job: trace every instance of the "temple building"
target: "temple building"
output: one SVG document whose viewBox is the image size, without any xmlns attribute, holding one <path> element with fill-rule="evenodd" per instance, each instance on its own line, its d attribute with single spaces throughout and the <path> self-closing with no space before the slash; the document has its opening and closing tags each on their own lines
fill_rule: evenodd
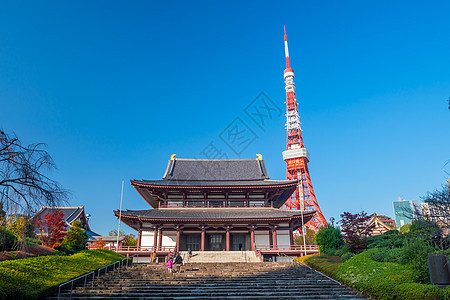
<svg viewBox="0 0 450 300">
<path fill-rule="evenodd" d="M 127 210 L 113 212 L 126 224 L 138 232 L 138 240 L 137 251 L 155 251 L 161 256 L 171 250 L 188 251 L 258 251 L 262 258 L 283 252 L 297 256 L 301 254 L 299 248 L 293 245 L 293 233 L 312 218 L 316 211 L 296 211 L 279 209 L 297 188 L 297 180 L 270 180 L 265 164 L 260 154 L 257 159 L 231 159 L 217 160 L 195 159 L 177 159 L 174 154 L 169 161 L 162 180 L 131 180 L 131 183 L 137 191 L 152 208 L 147 210 Z"/>
</svg>

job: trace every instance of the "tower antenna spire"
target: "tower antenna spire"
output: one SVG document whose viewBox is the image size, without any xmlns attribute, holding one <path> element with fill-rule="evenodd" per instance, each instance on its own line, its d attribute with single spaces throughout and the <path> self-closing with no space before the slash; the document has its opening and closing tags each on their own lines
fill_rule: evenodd
<svg viewBox="0 0 450 300">
<path fill-rule="evenodd" d="M 286 28 L 284 25 L 284 37 L 285 51 L 286 65 L 286 69 L 290 69 L 290 64 L 289 55 L 287 39 Z"/>
<path fill-rule="evenodd" d="M 284 71 L 284 75 L 286 95 L 286 118 L 287 140 L 287 150 L 283 152 L 283 158 L 287 164 L 286 178 L 289 180 L 297 180 L 298 184 L 297 188 L 291 196 L 285 203 L 284 208 L 294 210 L 316 210 L 314 217 L 305 225 L 315 231 L 328 223 L 322 213 L 315 196 L 308 168 L 308 164 L 310 156 L 303 143 L 301 124 L 296 100 L 294 78 L 294 72 L 290 65 L 286 31 L 284 26 L 284 40 L 285 46 L 286 68 Z"/>
</svg>

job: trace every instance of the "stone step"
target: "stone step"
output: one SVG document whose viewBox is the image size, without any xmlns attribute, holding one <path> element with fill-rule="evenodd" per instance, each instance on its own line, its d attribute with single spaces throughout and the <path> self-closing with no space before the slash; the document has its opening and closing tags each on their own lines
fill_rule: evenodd
<svg viewBox="0 0 450 300">
<path fill-rule="evenodd" d="M 208 296 L 212 296 L 222 298 L 232 296 L 244 296 L 248 297 L 250 296 L 260 298 L 260 297 L 275 296 L 281 297 L 304 296 L 326 296 L 326 295 L 338 297 L 341 295 L 340 291 L 327 292 L 307 291 L 303 292 L 293 291 L 279 291 L 275 292 L 271 291 L 252 291 L 248 292 L 242 291 L 208 291 L 186 292 L 185 291 L 177 293 L 177 292 L 168 291 L 156 293 L 149 294 L 144 292 L 138 292 L 128 291 L 124 294 L 118 292 L 114 292 L 96 293 L 96 296 L 102 295 L 111 297 L 122 296 L 126 295 L 127 297 L 132 298 L 148 297 L 167 298 L 189 296 L 201 297 Z M 93 295 L 92 293 L 77 293 L 73 292 L 72 295 L 80 296 L 84 296 Z M 357 296 L 353 293 L 348 294 L 343 292 L 343 294 L 348 295 Z M 62 295 L 71 294 L 69 293 L 65 294 Z"/>
<path fill-rule="evenodd" d="M 168 273 L 166 266 L 162 264 L 133 265 L 122 270 L 108 273 L 92 281 L 88 280 L 86 288 L 81 284 L 75 285 L 73 292 L 63 291 L 60 299 L 103 299 L 107 298 L 122 299 L 239 299 L 336 299 L 342 297 L 346 299 L 360 299 L 364 298 L 354 291 L 344 286 L 341 286 L 325 277 L 306 268 L 292 268 L 288 263 L 259 263 L 205 263 L 185 264 L 179 273 Z"/>
</svg>

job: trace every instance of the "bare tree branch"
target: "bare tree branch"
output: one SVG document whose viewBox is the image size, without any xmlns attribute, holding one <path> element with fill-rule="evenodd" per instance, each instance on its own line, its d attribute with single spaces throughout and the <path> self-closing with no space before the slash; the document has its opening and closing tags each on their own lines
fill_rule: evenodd
<svg viewBox="0 0 450 300">
<path fill-rule="evenodd" d="M 42 143 L 37 143 L 26 146 L 23 146 L 18 138 L 13 134 L 9 135 L 0 129 L 0 202 L 6 210 L 20 211 L 29 213 L 43 205 L 50 206 L 55 206 L 66 202 L 70 193 L 61 187 L 59 183 L 44 174 L 53 171 L 56 167 L 51 157 L 45 149 L 46 145 Z"/>
</svg>

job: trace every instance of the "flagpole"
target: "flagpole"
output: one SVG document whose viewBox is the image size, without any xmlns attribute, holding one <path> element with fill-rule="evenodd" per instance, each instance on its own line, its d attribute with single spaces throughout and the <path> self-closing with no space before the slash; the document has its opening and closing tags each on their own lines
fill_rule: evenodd
<svg viewBox="0 0 450 300">
<path fill-rule="evenodd" d="M 122 211 L 123 193 L 124 181 L 122 181 L 121 196 L 120 204 L 119 217 L 118 227 L 117 236 L 117 243 L 116 250 L 118 253 L 119 249 L 119 239 L 120 233 L 121 215 Z"/>
</svg>

